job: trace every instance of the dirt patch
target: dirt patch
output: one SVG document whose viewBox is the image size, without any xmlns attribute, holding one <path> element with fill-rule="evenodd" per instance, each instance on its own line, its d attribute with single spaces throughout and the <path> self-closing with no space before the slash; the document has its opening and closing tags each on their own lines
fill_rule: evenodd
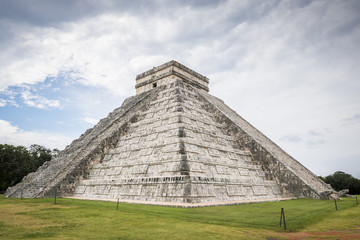
<svg viewBox="0 0 360 240">
<path fill-rule="evenodd" d="M 288 239 L 294 240 L 309 239 L 332 239 L 351 240 L 360 239 L 360 235 L 359 230 L 354 230 L 356 231 L 337 231 L 317 232 L 306 232 L 286 233 L 277 233 L 279 236 L 284 237 Z"/>
</svg>

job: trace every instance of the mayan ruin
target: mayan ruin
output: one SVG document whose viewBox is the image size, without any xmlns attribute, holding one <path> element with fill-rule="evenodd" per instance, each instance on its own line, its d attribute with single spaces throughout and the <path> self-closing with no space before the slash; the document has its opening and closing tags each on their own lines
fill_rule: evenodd
<svg viewBox="0 0 360 240">
<path fill-rule="evenodd" d="M 126 99 L 120 108 L 116 109 L 60 152 L 59 156 L 46 163 L 35 172 L 28 175 L 18 184 L 6 191 L 6 196 L 33 198 L 59 196 L 74 198 L 109 200 L 119 199 L 124 202 L 141 202 L 167 204 L 205 204 L 232 203 L 247 201 L 257 201 L 278 200 L 290 198 L 328 198 L 332 189 L 315 175 L 226 105 L 223 101 L 209 94 L 209 79 L 185 66 L 175 61 L 170 61 L 136 76 L 136 95 Z"/>
</svg>

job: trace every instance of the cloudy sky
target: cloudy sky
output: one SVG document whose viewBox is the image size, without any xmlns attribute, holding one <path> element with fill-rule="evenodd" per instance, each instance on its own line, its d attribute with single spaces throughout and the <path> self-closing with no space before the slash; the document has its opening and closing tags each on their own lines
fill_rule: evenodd
<svg viewBox="0 0 360 240">
<path fill-rule="evenodd" d="M 360 178 L 360 0 L 327 1 L 225 0 L 172 1 L 158 0 L 128 1 L 58 0 L 1 0 L 0 8 L 0 143 L 28 146 L 35 143 L 51 148 L 62 149 L 115 108 L 121 105 L 124 99 L 135 94 L 135 75 L 173 59 L 210 78 L 210 93 L 222 99 L 233 109 L 299 161 L 316 174 L 326 176 L 338 170 L 344 171 Z"/>
</svg>

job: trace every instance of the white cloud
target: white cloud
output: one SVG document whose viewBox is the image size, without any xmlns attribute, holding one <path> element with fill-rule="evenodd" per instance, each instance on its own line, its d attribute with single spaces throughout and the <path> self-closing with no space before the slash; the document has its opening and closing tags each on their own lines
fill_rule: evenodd
<svg viewBox="0 0 360 240">
<path fill-rule="evenodd" d="M 56 148 L 63 149 L 66 145 L 70 144 L 72 139 L 64 135 L 57 133 L 53 133 L 45 131 L 25 131 L 16 126 L 12 125 L 10 122 L 0 119 L 0 143 L 3 143 L 17 145 L 22 145 L 27 147 L 33 144 L 39 144 L 49 148 Z"/>
<path fill-rule="evenodd" d="M 84 121 L 93 125 L 96 125 L 99 121 L 99 120 L 94 118 L 88 117 L 86 117 L 82 119 L 84 120 Z"/>
<path fill-rule="evenodd" d="M 281 141 L 288 142 L 299 142 L 303 140 L 302 137 L 301 137 L 297 135 L 286 135 L 282 136 L 279 140 Z"/>
<path fill-rule="evenodd" d="M 44 81 L 46 77 L 54 77 L 61 76 L 89 86 L 105 87 L 113 93 L 119 96 L 127 96 L 133 94 L 135 75 L 144 70 L 144 61 L 153 64 L 155 58 L 161 59 L 159 63 L 165 59 L 170 60 L 166 57 L 159 55 L 159 57 L 149 56 L 149 46 L 154 45 L 160 46 L 159 42 L 162 42 L 169 38 L 170 32 L 173 28 L 160 19 L 152 18 L 146 21 L 135 16 L 125 15 L 119 16 L 107 14 L 85 19 L 78 22 L 64 23 L 60 28 L 52 28 L 48 27 L 38 28 L 23 26 L 17 34 L 17 41 L 2 52 L 0 59 L 0 65 L 2 69 L 0 73 L 0 89 L 4 89 L 8 86 L 26 83 L 32 84 L 38 82 Z M 143 63 L 135 62 L 130 60 L 140 58 Z M 23 49 L 22 54 L 17 54 L 18 49 Z M 153 33 L 149 35 L 150 28 Z"/>
<path fill-rule="evenodd" d="M 344 125 L 352 125 L 359 124 L 360 122 L 360 114 L 358 113 L 356 114 L 353 115 L 353 116 L 345 118 L 340 121 L 342 121 Z"/>
<path fill-rule="evenodd" d="M 15 100 L 16 93 L 8 89 L 6 89 L 2 91 L 0 89 L 0 97 L 1 95 L 0 102 L 0 107 L 10 106 L 19 107 Z"/>
<path fill-rule="evenodd" d="M 42 109 L 62 109 L 63 106 L 59 100 L 52 100 L 38 94 L 37 92 L 45 87 L 50 88 L 52 85 L 47 86 L 43 84 L 37 86 L 28 84 L 24 84 L 17 86 L 8 88 L 0 92 L 4 99 L 0 99 L 0 107 L 3 107 L 7 105 L 18 107 L 21 105 L 19 99 L 21 99 L 23 104 L 28 106 L 37 108 Z"/>
<path fill-rule="evenodd" d="M 0 107 L 3 107 L 7 105 L 7 101 L 3 99 L 0 99 Z"/>
<path fill-rule="evenodd" d="M 31 107 L 33 107 L 41 109 L 56 108 L 60 109 L 62 108 L 61 104 L 59 100 L 50 100 L 44 97 L 32 94 L 29 90 L 26 90 L 21 93 L 21 96 L 25 104 Z"/>
</svg>

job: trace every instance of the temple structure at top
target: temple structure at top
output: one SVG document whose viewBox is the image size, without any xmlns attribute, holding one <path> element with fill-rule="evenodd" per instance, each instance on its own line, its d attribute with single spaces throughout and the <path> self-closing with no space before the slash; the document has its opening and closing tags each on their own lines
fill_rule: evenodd
<svg viewBox="0 0 360 240">
<path fill-rule="evenodd" d="M 210 80 L 206 77 L 185 66 L 173 60 L 166 63 L 156 67 L 153 67 L 152 69 L 140 74 L 136 76 L 136 94 L 138 94 L 156 87 L 164 85 L 168 85 L 174 78 L 178 78 L 202 91 L 210 92 L 208 86 Z"/>
</svg>

